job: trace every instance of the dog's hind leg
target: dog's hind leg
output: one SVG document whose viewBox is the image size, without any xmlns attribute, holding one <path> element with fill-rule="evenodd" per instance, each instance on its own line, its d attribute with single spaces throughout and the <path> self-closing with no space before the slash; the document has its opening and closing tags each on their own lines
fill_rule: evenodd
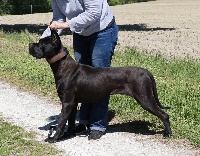
<svg viewBox="0 0 200 156">
<path fill-rule="evenodd" d="M 164 125 L 165 126 L 164 137 L 170 136 L 172 134 L 170 126 L 169 115 L 162 110 L 157 104 L 153 96 L 149 97 L 147 96 L 143 96 L 141 97 L 137 97 L 135 98 L 137 101 L 142 107 L 143 108 L 152 114 L 158 117 L 159 118 L 160 118 Z"/>
<path fill-rule="evenodd" d="M 148 78 L 150 77 L 145 77 L 139 81 L 137 86 L 140 86 L 138 87 L 129 85 L 131 91 L 133 91 L 129 95 L 135 98 L 136 100 L 142 107 L 143 108 L 152 114 L 160 118 L 163 123 L 165 127 L 165 130 L 164 137 L 169 136 L 172 134 L 170 126 L 169 117 L 169 115 L 162 110 L 159 106 L 159 105 L 156 100 L 154 96 L 154 92 L 152 84 L 152 81 Z"/>
</svg>

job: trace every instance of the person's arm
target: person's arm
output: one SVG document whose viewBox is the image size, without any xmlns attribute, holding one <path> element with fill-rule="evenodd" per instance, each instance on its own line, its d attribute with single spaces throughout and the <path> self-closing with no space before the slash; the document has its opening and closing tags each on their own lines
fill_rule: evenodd
<svg viewBox="0 0 200 156">
<path fill-rule="evenodd" d="M 62 13 L 55 2 L 53 3 L 54 15 L 54 20 L 50 26 L 51 29 L 60 29 L 71 28 L 69 29 L 73 32 L 80 33 L 82 32 L 89 26 L 93 23 L 99 20 L 100 20 L 101 13 L 103 10 L 102 6 L 102 2 L 99 1 L 101 0 L 83 0 L 84 9 L 85 11 L 79 14 L 75 17 L 71 18 L 66 22 L 61 23 L 56 21 L 64 21 L 63 18 L 61 18 L 63 14 Z M 71 7 L 73 7 L 72 5 Z M 74 7 L 76 7 L 75 5 Z M 71 16 L 70 14 L 69 16 Z M 74 15 L 74 12 L 73 13 Z"/>
<path fill-rule="evenodd" d="M 83 0 L 84 5 L 85 9 L 85 11 L 77 16 L 69 20 L 68 19 L 68 24 L 72 32 L 80 33 L 87 27 L 98 20 L 100 20 L 100 18 L 102 10 L 102 0 Z"/>
<path fill-rule="evenodd" d="M 46 30 L 45 30 L 40 38 L 40 39 L 43 38 L 50 36 L 51 36 L 51 30 L 49 29 L 55 29 L 57 30 L 58 28 L 58 34 L 60 35 L 62 33 L 62 29 L 65 29 L 58 25 L 57 22 L 62 23 L 66 22 L 66 18 L 65 16 L 60 10 L 57 5 L 56 1 L 54 0 L 52 0 L 52 1 L 53 16 L 52 20 Z M 66 24 L 67 26 L 67 23 Z M 57 27 L 58 26 L 60 27 Z"/>
</svg>

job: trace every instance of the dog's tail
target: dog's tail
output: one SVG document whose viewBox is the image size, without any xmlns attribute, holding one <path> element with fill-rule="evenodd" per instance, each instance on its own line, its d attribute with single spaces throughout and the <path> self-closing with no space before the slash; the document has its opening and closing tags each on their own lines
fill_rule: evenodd
<svg viewBox="0 0 200 156">
<path fill-rule="evenodd" d="M 157 88 L 156 87 L 156 82 L 153 76 L 149 71 L 148 74 L 152 82 L 153 88 L 153 94 L 157 104 L 161 109 L 168 109 L 172 108 L 168 106 L 163 106 L 160 102 L 158 98 Z"/>
</svg>

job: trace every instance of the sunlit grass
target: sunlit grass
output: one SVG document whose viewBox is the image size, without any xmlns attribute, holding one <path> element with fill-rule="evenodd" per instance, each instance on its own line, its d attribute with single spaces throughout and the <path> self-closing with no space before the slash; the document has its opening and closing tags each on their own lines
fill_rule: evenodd
<svg viewBox="0 0 200 156">
<path fill-rule="evenodd" d="M 10 124 L 5 122 L 0 118 L 0 155 L 3 156 L 9 156 L 13 155 L 22 156 L 26 155 L 33 156 L 37 156 L 42 155 L 51 156 L 56 155 L 60 152 L 59 151 L 53 148 L 52 145 L 49 144 L 39 143 L 35 141 L 33 141 L 33 139 L 35 135 L 34 133 L 30 133 L 24 132 L 25 131 L 21 128 Z"/>
</svg>

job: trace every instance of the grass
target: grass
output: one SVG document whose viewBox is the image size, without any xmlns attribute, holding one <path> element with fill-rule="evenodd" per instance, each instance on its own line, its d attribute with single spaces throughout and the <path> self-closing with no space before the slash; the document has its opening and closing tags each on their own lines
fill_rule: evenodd
<svg viewBox="0 0 200 156">
<path fill-rule="evenodd" d="M 59 151 L 54 149 L 50 144 L 44 144 L 33 141 L 34 135 L 34 133 L 30 133 L 24 132 L 25 131 L 21 128 L 16 126 L 14 126 L 6 122 L 4 122 L 0 117 L 0 155 L 3 156 L 13 155 L 20 156 L 28 155 L 31 156 L 37 156 L 46 155 L 44 156 L 50 155 L 56 155 L 60 152 Z"/>
<path fill-rule="evenodd" d="M 159 55 L 154 56 L 140 53 L 133 49 L 127 48 L 124 53 L 116 52 L 113 58 L 112 65 L 115 66 L 129 66 L 131 65 L 143 67 L 149 70 L 154 76 L 156 80 L 159 97 L 162 104 L 167 106 L 171 106 L 171 109 L 166 111 L 170 116 L 171 125 L 174 136 L 175 139 L 184 138 L 190 140 L 196 147 L 200 147 L 200 112 L 199 102 L 200 100 L 200 73 L 199 75 L 200 64 L 199 60 L 168 60 Z M 0 79 L 19 86 L 24 89 L 30 90 L 43 95 L 48 96 L 53 95 L 56 100 L 57 96 L 53 76 L 47 63 L 43 60 L 36 60 L 28 54 L 28 43 L 33 42 L 36 37 L 34 34 L 28 34 L 28 32 L 6 34 L 0 31 Z M 163 126 L 160 120 L 146 112 L 132 99 L 126 96 L 116 95 L 112 95 L 110 102 L 109 109 L 116 112 L 123 122 L 134 121 L 147 121 L 154 124 L 151 128 L 155 130 L 163 129 Z"/>
</svg>

